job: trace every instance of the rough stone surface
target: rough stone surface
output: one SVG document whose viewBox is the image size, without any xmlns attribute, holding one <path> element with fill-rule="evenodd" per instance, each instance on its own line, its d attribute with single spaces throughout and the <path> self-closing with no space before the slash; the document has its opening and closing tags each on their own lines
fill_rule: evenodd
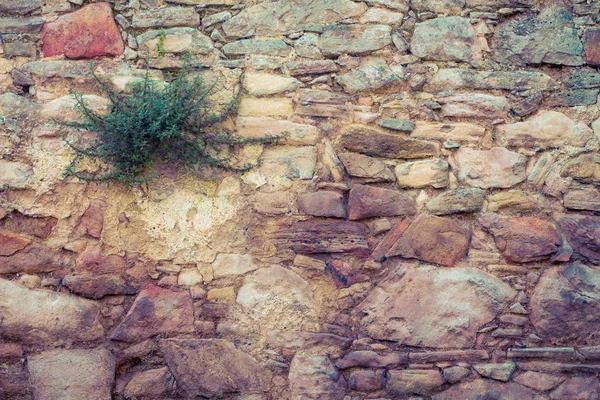
<svg viewBox="0 0 600 400">
<path fill-rule="evenodd" d="M 474 93 L 467 93 L 463 94 L 458 94 L 440 98 L 436 100 L 442 104 L 442 115 L 447 117 L 460 118 L 495 119 L 508 117 L 508 113 L 510 108 L 507 99 L 503 96 L 496 96 Z"/>
<path fill-rule="evenodd" d="M 476 333 L 481 326 L 493 320 L 512 299 L 517 294 L 510 286 L 491 275 L 476 269 L 468 268 L 443 269 L 430 266 L 418 267 L 407 266 L 400 273 L 382 282 L 354 309 L 353 314 L 359 318 L 361 325 L 368 335 L 375 339 L 394 341 L 404 345 L 440 348 L 469 348 L 475 343 Z M 422 293 L 436 293 L 436 296 L 423 296 Z"/>
<path fill-rule="evenodd" d="M 16 340 L 25 343 L 39 344 L 60 343 L 72 343 L 78 341 L 94 341 L 104 336 L 104 329 L 100 323 L 100 306 L 94 302 L 60 293 L 56 293 L 45 290 L 32 290 L 13 282 L 0 278 L 0 310 L 3 317 L 0 327 L 0 335 L 4 338 Z"/>
<path fill-rule="evenodd" d="M 283 77 L 276 75 L 260 73 L 249 73 L 244 76 L 243 85 L 250 95 L 256 96 L 277 94 L 296 89 L 302 85 L 297 79 L 289 77 Z"/>
<path fill-rule="evenodd" d="M 441 374 L 438 370 L 425 370 L 413 369 L 411 370 L 390 370 L 388 373 L 387 388 L 390 394 L 395 395 L 406 395 L 411 394 L 430 395 L 436 392 L 443 384 L 443 380 Z"/>
<path fill-rule="evenodd" d="M 478 57 L 477 51 L 474 47 L 475 39 L 475 32 L 466 18 L 456 17 L 446 17 L 444 18 L 436 18 L 423 22 L 417 23 L 411 41 L 410 50 L 415 56 L 429 60 L 444 61 L 469 61 Z"/>
<path fill-rule="evenodd" d="M 399 76 L 396 72 L 384 65 L 370 65 L 368 66 L 360 67 L 350 72 L 336 76 L 336 82 L 340 84 L 348 93 L 354 94 L 367 91 L 373 91 L 394 86 L 402 81 L 403 76 Z"/>
<path fill-rule="evenodd" d="M 225 340 L 215 339 L 165 339 L 158 342 L 166 361 L 178 384 L 187 396 L 192 397 L 202 396 L 207 397 L 220 397 L 228 393 L 240 392 L 245 393 L 260 393 L 266 390 L 270 377 L 268 371 L 264 370 L 253 357 L 242 351 L 235 348 L 233 344 Z"/>
<path fill-rule="evenodd" d="M 387 25 L 327 25 L 319 40 L 319 47 L 324 56 L 331 57 L 338 56 L 346 53 L 354 55 L 367 55 L 388 45 L 391 43 L 391 27 Z"/>
<path fill-rule="evenodd" d="M 508 362 L 500 364 L 482 364 L 474 365 L 473 367 L 481 376 L 504 382 L 508 382 L 516 368 L 516 364 L 513 362 Z"/>
<path fill-rule="evenodd" d="M 431 214 L 438 215 L 444 215 L 460 213 L 466 213 L 477 212 L 482 209 L 484 202 L 484 191 L 480 189 L 474 188 L 472 189 L 466 189 L 452 190 L 441 194 L 435 197 L 426 203 L 426 208 Z"/>
<path fill-rule="evenodd" d="M 599 381 L 597 377 L 579 377 L 575 376 L 562 383 L 559 387 L 550 393 L 550 400 L 588 400 L 600 398 L 600 392 Z"/>
<path fill-rule="evenodd" d="M 111 398 L 111 394 L 115 370 L 115 361 L 113 356 L 107 349 L 99 348 L 90 350 L 77 349 L 71 350 L 52 350 L 28 357 L 28 368 L 31 384 L 36 399 L 42 400 L 80 398 L 85 392 L 85 398 L 92 400 L 103 400 Z"/>
<path fill-rule="evenodd" d="M 573 17 L 567 9 L 547 7 L 536 18 L 530 15 L 520 16 L 499 26 L 498 31 L 494 38 L 492 55 L 497 62 L 520 65 L 545 63 L 563 65 L 578 66 L 583 64 L 582 54 L 583 46 L 574 28 Z M 548 40 L 551 36 L 552 40 Z"/>
<path fill-rule="evenodd" d="M 538 332 L 544 337 L 550 338 L 562 343 L 573 337 L 577 337 L 586 340 L 595 336 L 600 323 L 600 299 L 597 294 L 600 280 L 600 272 L 579 262 L 570 263 L 567 267 L 553 267 L 545 270 L 530 300 L 531 314 L 531 319 Z"/>
<path fill-rule="evenodd" d="M 545 220 L 531 217 L 500 217 L 495 214 L 488 214 L 480 217 L 480 222 L 494 237 L 496 245 L 506 259 L 515 262 L 528 262 L 548 258 L 558 251 L 561 245 L 561 234 L 553 223 Z"/>
<path fill-rule="evenodd" d="M 453 156 L 455 164 L 458 169 L 458 179 L 463 182 L 473 187 L 484 189 L 493 188 L 508 188 L 526 180 L 526 167 L 527 157 L 500 147 L 495 147 L 489 150 L 475 150 L 464 148 L 459 149 Z"/>
<path fill-rule="evenodd" d="M 244 10 L 223 24 L 223 30 L 228 37 L 239 38 L 251 36 L 275 36 L 298 31 L 308 25 L 315 24 L 331 24 L 343 19 L 359 16 L 367 9 L 366 5 L 348 0 L 302 0 L 298 1 L 278 0 L 280 1 L 257 4 Z"/>
<path fill-rule="evenodd" d="M 401 135 L 390 134 L 386 133 L 381 130 L 361 125 L 350 125 L 343 128 L 339 140 L 340 145 L 350 151 L 368 154 L 381 157 L 411 159 L 428 157 L 437 155 L 439 150 L 438 146 L 435 142 L 407 138 Z"/>
<path fill-rule="evenodd" d="M 593 138 L 592 130 L 584 124 L 576 122 L 561 113 L 553 111 L 547 111 L 524 122 L 520 122 L 511 124 L 497 126 L 497 137 L 500 144 L 511 147 L 548 148 L 570 146 L 575 146 L 582 147 Z"/>
<path fill-rule="evenodd" d="M 141 341 L 158 334 L 190 333 L 194 331 L 193 320 L 192 300 L 188 292 L 176 292 L 148 284 L 139 294 L 124 319 L 115 329 L 110 337 L 114 340 L 129 342 Z"/>
<path fill-rule="evenodd" d="M 585 153 L 570 160 L 564 165 L 560 173 L 562 177 L 572 178 L 583 183 L 593 183 L 597 185 L 600 184 L 600 154 L 594 153 Z"/>
<path fill-rule="evenodd" d="M 457 399 L 474 400 L 497 397 L 500 395 L 503 400 L 540 400 L 541 398 L 537 393 L 525 387 L 515 383 L 502 383 L 484 379 L 479 379 L 472 381 L 463 383 L 454 386 L 432 397 L 435 400 L 453 400 Z"/>
<path fill-rule="evenodd" d="M 104 221 L 104 211 L 108 205 L 107 203 L 101 200 L 92 200 L 88 208 L 82 216 L 82 225 L 86 228 L 86 233 L 95 238 L 100 238 L 102 232 Z"/>
<path fill-rule="evenodd" d="M 232 56 L 241 56 L 249 54 L 258 54 L 276 56 L 285 56 L 289 54 L 290 49 L 285 42 L 279 39 L 244 39 L 226 44 L 223 48 L 224 54 Z"/>
<path fill-rule="evenodd" d="M 42 50 L 45 57 L 61 55 L 71 59 L 87 59 L 107 55 L 117 56 L 123 54 L 124 44 L 119 31 L 113 17 L 112 11 L 108 3 L 95 3 L 87 5 L 73 13 L 60 17 L 55 21 L 47 23 L 44 27 L 43 36 L 43 45 Z"/>
<path fill-rule="evenodd" d="M 447 266 L 451 266 L 467 254 L 470 239 L 469 230 L 457 223 L 449 219 L 432 216 L 419 215 L 401 235 L 386 254 L 387 257 L 398 256 L 409 258 L 416 258 L 427 262 L 431 262 Z"/>
<path fill-rule="evenodd" d="M 26 247 L 32 241 L 21 236 L 9 231 L 4 230 L 0 230 L 0 256 L 9 256 Z"/>
<path fill-rule="evenodd" d="M 166 398 L 171 397 L 174 385 L 174 378 L 166 366 L 162 368 L 152 369 L 135 374 L 125 387 L 124 394 L 127 398 L 159 398 L 164 397 Z"/>
<path fill-rule="evenodd" d="M 576 253 L 595 263 L 600 263 L 600 217 L 592 216 L 565 215 L 559 218 L 559 223 L 561 230 L 566 236 L 568 242 Z"/>
<path fill-rule="evenodd" d="M 402 187 L 417 188 L 423 188 L 429 186 L 436 188 L 442 188 L 447 186 L 449 181 L 449 174 L 448 176 L 449 166 L 445 160 L 439 159 L 431 159 L 400 164 L 396 166 L 395 171 L 398 184 Z"/>
<path fill-rule="evenodd" d="M 362 154 L 341 152 L 337 154 L 343 164 L 348 174 L 360 182 L 369 183 L 392 181 L 395 181 L 395 176 L 389 168 L 380 160 L 376 158 L 363 155 Z"/>
<path fill-rule="evenodd" d="M 411 137 L 433 140 L 451 140 L 457 142 L 477 143 L 481 140 L 485 133 L 485 128 L 481 126 L 467 123 L 443 123 L 419 122 L 415 124 L 415 129 L 411 132 Z"/>
<path fill-rule="evenodd" d="M 0 187 L 25 188 L 29 179 L 32 175 L 33 171 L 31 166 L 20 162 L 12 162 L 0 160 Z"/>
<path fill-rule="evenodd" d="M 241 275 L 254 270 L 258 268 L 254 263 L 252 256 L 248 254 L 244 254 L 246 255 L 219 253 L 212 264 L 213 273 L 215 277 L 220 277 L 237 275 Z"/>
<path fill-rule="evenodd" d="M 556 83 L 551 77 L 542 72 L 536 71 L 480 71 L 472 69 L 450 68 L 442 68 L 427 82 L 426 89 L 435 90 L 454 90 L 463 88 L 484 90 L 495 89 L 503 89 L 508 90 L 521 89 L 525 90 L 530 89 L 546 89 L 555 85 Z"/>
<path fill-rule="evenodd" d="M 135 13 L 132 22 L 132 28 L 160 28 L 181 26 L 198 27 L 200 24 L 200 18 L 193 8 L 179 7 L 170 7 L 170 8 L 141 10 Z"/>
<path fill-rule="evenodd" d="M 69 275 L 63 278 L 63 284 L 72 292 L 84 297 L 92 299 L 99 299 L 109 295 L 135 294 L 134 290 L 128 285 L 122 277 L 114 275 L 77 274 Z"/>
<path fill-rule="evenodd" d="M 344 199 L 343 195 L 337 192 L 329 191 L 320 191 L 316 192 L 303 194 L 298 197 L 298 205 L 301 210 L 307 214 L 315 216 L 326 217 L 345 218 L 346 214 L 346 209 L 344 203 Z"/>
<path fill-rule="evenodd" d="M 341 400 L 345 397 L 346 382 L 344 378 L 335 367 L 331 361 L 327 356 L 314 356 L 300 353 L 295 355 L 290 365 L 289 382 L 290 398 L 293 400 L 316 400 L 320 399 L 337 400 Z"/>
<path fill-rule="evenodd" d="M 515 382 L 527 387 L 540 391 L 547 391 L 553 389 L 566 379 L 563 377 L 550 375 L 548 374 L 532 371 L 527 371 L 514 378 Z"/>
<path fill-rule="evenodd" d="M 356 220 L 373 217 L 380 217 L 404 215 L 412 215 L 416 213 L 416 208 L 415 201 L 407 195 L 399 191 L 373 187 L 366 185 L 354 185 L 350 191 L 348 205 L 348 218 L 351 220 Z"/>
<path fill-rule="evenodd" d="M 583 43 L 585 54 L 585 60 L 587 64 L 592 65 L 600 65 L 600 51 L 598 46 L 600 43 L 600 29 L 587 29 L 583 37 Z"/>
</svg>

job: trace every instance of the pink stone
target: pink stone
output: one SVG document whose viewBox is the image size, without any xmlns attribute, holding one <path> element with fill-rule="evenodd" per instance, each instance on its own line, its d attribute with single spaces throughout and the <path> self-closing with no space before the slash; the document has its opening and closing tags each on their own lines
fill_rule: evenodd
<svg viewBox="0 0 600 400">
<path fill-rule="evenodd" d="M 108 3 L 94 3 L 85 6 L 79 10 L 70 14 L 59 17 L 56 21 L 45 24 L 43 30 L 43 45 L 42 49 L 44 57 L 62 55 L 70 59 L 89 59 L 99 56 L 109 55 L 116 56 L 121 55 L 124 51 L 124 44 L 118 28 L 114 20 L 111 8 Z"/>
</svg>

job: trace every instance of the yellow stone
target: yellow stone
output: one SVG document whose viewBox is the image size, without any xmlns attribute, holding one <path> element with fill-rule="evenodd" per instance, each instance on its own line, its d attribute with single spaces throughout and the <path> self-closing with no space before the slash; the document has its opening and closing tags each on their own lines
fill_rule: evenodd
<svg viewBox="0 0 600 400">
<path fill-rule="evenodd" d="M 208 301 L 213 302 L 221 302 L 234 303 L 236 296 L 234 287 L 230 286 L 229 287 L 219 288 L 215 288 L 208 290 L 207 297 Z"/>
</svg>

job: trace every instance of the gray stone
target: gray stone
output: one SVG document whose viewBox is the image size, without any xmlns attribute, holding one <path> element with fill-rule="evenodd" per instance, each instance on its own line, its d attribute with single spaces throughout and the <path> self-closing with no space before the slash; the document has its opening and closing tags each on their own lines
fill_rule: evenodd
<svg viewBox="0 0 600 400">
<path fill-rule="evenodd" d="M 600 89 L 573 89 L 571 90 L 566 90 L 554 93 L 549 96 L 547 105 L 556 107 L 557 106 L 570 107 L 584 105 L 592 105 L 597 103 L 597 100 Z"/>
<path fill-rule="evenodd" d="M 469 368 L 458 366 L 451 366 L 453 367 L 444 368 L 442 371 L 443 376 L 445 381 L 449 383 L 454 384 L 459 382 L 471 374 L 471 370 Z"/>
<path fill-rule="evenodd" d="M 3 46 L 4 53 L 6 58 L 11 58 L 20 56 L 23 57 L 36 57 L 36 48 L 35 44 L 26 42 L 6 42 Z"/>
<path fill-rule="evenodd" d="M 327 356 L 313 356 L 301 353 L 297 353 L 292 360 L 288 377 L 290 396 L 290 400 L 344 400 L 346 389 L 346 381 Z"/>
<path fill-rule="evenodd" d="M 0 334 L 3 338 L 15 340 L 25 343 L 38 344 L 55 344 L 72 343 L 78 341 L 91 341 L 96 340 L 104 336 L 104 330 L 99 320 L 100 316 L 100 307 L 98 303 L 73 296 L 45 290 L 31 290 L 11 281 L 0 279 L 0 312 L 3 316 Z"/>
<path fill-rule="evenodd" d="M 350 151 L 390 158 L 409 159 L 424 158 L 438 155 L 439 151 L 439 145 L 434 142 L 407 138 L 401 135 L 389 134 L 381 130 L 367 126 L 359 125 L 350 125 L 343 128 L 340 135 L 339 140 L 340 145 Z"/>
<path fill-rule="evenodd" d="M 312 60 L 310 61 L 294 61 L 286 62 L 283 66 L 283 71 L 292 76 L 313 75 L 325 74 L 327 73 L 336 72 L 340 69 L 335 62 L 331 60 Z"/>
<path fill-rule="evenodd" d="M 48 61 L 33 61 L 25 64 L 20 67 L 20 70 L 31 75 L 48 78 L 88 78 L 92 77 L 92 70 L 88 61 L 80 60 L 52 60 Z"/>
<path fill-rule="evenodd" d="M 200 26 L 200 18 L 197 12 L 195 12 L 193 8 L 181 7 L 170 7 L 166 8 L 159 8 L 137 11 L 134 15 L 132 21 L 132 28 L 157 28 L 183 26 L 196 27 Z"/>
<path fill-rule="evenodd" d="M 318 24 L 332 24 L 344 19 L 360 16 L 368 8 L 365 4 L 347 0 L 280 0 L 273 2 L 260 3 L 247 8 L 223 24 L 223 29 L 227 36 L 233 38 L 238 38 L 254 36 L 275 36 L 300 31 L 307 26 Z"/>
<path fill-rule="evenodd" d="M 250 55 L 248 54 L 257 55 L 286 56 L 290 53 L 290 49 L 285 42 L 280 39 L 244 39 L 226 44 L 223 48 L 223 50 L 226 55 L 237 56 Z"/>
<path fill-rule="evenodd" d="M 206 28 L 219 23 L 224 22 L 231 18 L 232 14 L 228 11 L 225 11 L 213 14 L 212 14 L 202 18 L 202 26 Z"/>
<path fill-rule="evenodd" d="M 416 56 L 427 60 L 442 61 L 469 61 L 479 56 L 477 49 L 474 48 L 475 40 L 475 32 L 468 19 L 459 17 L 444 17 L 440 18 L 436 18 L 423 22 L 417 23 L 412 37 L 410 46 L 412 54 Z"/>
<path fill-rule="evenodd" d="M 411 0 L 410 3 L 411 9 L 420 12 L 426 12 L 428 11 L 436 13 L 442 13 L 448 15 L 455 15 L 459 14 L 465 5 L 465 0 Z"/>
<path fill-rule="evenodd" d="M 535 17 L 528 15 L 519 16 L 512 20 L 500 25 L 492 43 L 492 57 L 500 63 L 517 65 L 538 64 L 544 63 L 573 66 L 578 66 L 583 64 L 582 54 L 583 46 L 575 29 L 572 15 L 565 9 L 548 7 Z"/>
<path fill-rule="evenodd" d="M 297 114 L 310 116 L 327 117 L 339 117 L 348 111 L 346 104 L 347 102 L 351 102 L 354 100 L 349 96 L 322 90 L 313 90 L 305 89 L 300 91 L 298 105 L 295 110 Z"/>
<path fill-rule="evenodd" d="M 404 78 L 385 65 L 367 65 L 369 66 L 360 67 L 341 75 L 336 76 L 335 81 L 342 86 L 346 92 L 353 94 L 369 91 L 374 91 L 385 88 L 389 88 L 400 83 Z"/>
<path fill-rule="evenodd" d="M 454 162 L 458 170 L 458 179 L 463 182 L 473 187 L 484 189 L 497 187 L 508 188 L 526 180 L 526 173 L 527 157 L 518 153 L 499 147 L 495 147 L 489 150 L 475 150 L 464 148 L 459 149 L 453 156 Z"/>
<path fill-rule="evenodd" d="M 41 32 L 42 27 L 45 22 L 43 18 L 39 17 L 31 17 L 27 18 L 0 18 L 0 34 L 18 34 L 37 33 Z"/>
<path fill-rule="evenodd" d="M 161 55 L 158 52 L 158 46 L 161 42 L 162 50 L 166 53 L 173 53 L 178 54 L 182 53 L 201 54 L 210 54 L 213 50 L 213 44 L 211 39 L 207 36 L 201 33 L 195 28 L 173 28 L 147 31 L 137 36 L 136 38 L 139 48 L 143 52 L 140 54 L 147 54 L 143 51 L 149 52 L 151 56 L 156 57 Z"/>
<path fill-rule="evenodd" d="M 277 188 L 289 187 L 294 179 L 308 180 L 312 179 L 315 170 L 317 157 L 317 152 L 314 146 L 278 146 L 265 149 L 261 158 L 261 166 L 257 169 L 263 176 L 267 177 L 267 181 L 272 187 Z"/>
<path fill-rule="evenodd" d="M 589 267 L 579 262 L 575 262 L 565 267 L 558 266 L 546 269 L 540 279 L 530 300 L 531 320 L 537 331 L 543 338 L 552 339 L 555 344 L 568 343 L 573 336 L 583 340 L 587 340 L 595 337 L 600 326 L 600 298 L 598 294 L 600 289 L 600 271 Z"/>
<path fill-rule="evenodd" d="M 43 1 L 41 0 L 8 0 L 0 3 L 0 14 L 4 13 L 11 14 L 24 15 L 41 8 Z"/>
<path fill-rule="evenodd" d="M 391 170 L 380 160 L 375 158 L 355 153 L 339 153 L 338 156 L 343 164 L 347 172 L 351 177 L 356 178 L 357 182 L 371 183 L 378 182 L 395 181 L 395 176 Z"/>
<path fill-rule="evenodd" d="M 587 69 L 576 69 L 568 72 L 566 77 L 563 80 L 563 81 L 567 87 L 575 89 L 587 89 L 596 88 L 600 87 L 600 74 L 593 69 L 585 68 Z"/>
<path fill-rule="evenodd" d="M 391 44 L 391 27 L 387 25 L 329 25 L 325 27 L 319 42 L 319 47 L 325 57 L 339 56 L 343 54 L 360 55 L 367 55 L 372 52 Z"/>
<path fill-rule="evenodd" d="M 479 364 L 472 366 L 481 376 L 505 382 L 508 382 L 516 368 L 516 364 L 513 362 L 507 362 L 499 364 Z"/>
<path fill-rule="evenodd" d="M 71 350 L 53 350 L 29 356 L 27 362 L 29 373 L 30 383 L 34 392 L 35 399 L 42 400 L 67 399 L 78 399 L 83 397 L 90 400 L 105 400 L 111 398 L 112 389 L 115 371 L 115 358 L 107 349 L 98 348 L 90 350 L 77 349 Z"/>
<path fill-rule="evenodd" d="M 455 400 L 459 399 L 464 400 L 496 399 L 509 400 L 542 400 L 543 398 L 532 390 L 518 384 L 510 382 L 506 383 L 496 382 L 492 380 L 482 379 L 476 379 L 476 380 L 459 384 L 433 396 L 431 400 Z"/>
<path fill-rule="evenodd" d="M 453 90 L 465 88 L 486 90 L 493 89 L 516 90 L 541 89 L 547 89 L 557 84 L 549 75 L 536 71 L 480 71 L 472 69 L 450 68 L 442 68 L 431 78 L 427 81 L 426 90 L 439 91 Z"/>
<path fill-rule="evenodd" d="M 243 351 L 236 349 L 234 345 L 226 340 L 214 339 L 163 339 L 158 343 L 171 372 L 175 377 L 178 385 L 189 398 L 200 397 L 218 398 L 228 393 L 261 393 L 267 390 L 270 379 L 270 373 L 261 367 L 255 359 Z"/>
<path fill-rule="evenodd" d="M 358 21 L 362 24 L 377 23 L 381 24 L 396 25 L 401 23 L 404 17 L 404 14 L 400 12 L 396 12 L 382 8 L 371 7 L 361 17 Z"/>
<path fill-rule="evenodd" d="M 426 122 L 417 122 L 414 130 L 411 134 L 411 137 L 435 140 L 442 140 L 456 142 L 478 143 L 485 134 L 485 128 L 478 125 L 466 123 L 448 123 Z"/>
<path fill-rule="evenodd" d="M 385 118 L 378 121 L 378 125 L 385 128 L 402 132 L 409 133 L 413 132 L 415 125 L 414 123 L 408 120 L 394 119 L 389 118 Z"/>
<path fill-rule="evenodd" d="M 492 275 L 473 268 L 442 268 L 430 266 L 415 267 L 411 264 L 402 267 L 388 278 L 378 284 L 362 302 L 351 312 L 359 321 L 366 334 L 373 339 L 391 341 L 410 346 L 441 348 L 470 348 L 475 342 L 477 332 L 481 326 L 495 319 L 516 295 L 515 291 L 507 284 Z M 424 296 L 423 293 L 435 293 L 435 296 Z"/>
<path fill-rule="evenodd" d="M 484 191 L 476 188 L 470 189 L 461 189 L 448 191 L 437 196 L 428 202 L 426 204 L 426 208 L 431 214 L 438 215 L 444 215 L 460 213 L 466 213 L 477 212 L 482 209 L 484 202 Z"/>
<path fill-rule="evenodd" d="M 306 33 L 299 38 L 299 39 L 295 41 L 294 48 L 298 56 L 313 59 L 318 59 L 323 57 L 318 47 L 318 38 L 319 36 L 315 33 Z"/>
<path fill-rule="evenodd" d="M 444 383 L 440 372 L 436 369 L 411 369 L 409 370 L 392 370 L 388 371 L 387 382 L 387 389 L 389 393 L 396 396 L 413 394 L 430 395 L 436 392 Z"/>
</svg>

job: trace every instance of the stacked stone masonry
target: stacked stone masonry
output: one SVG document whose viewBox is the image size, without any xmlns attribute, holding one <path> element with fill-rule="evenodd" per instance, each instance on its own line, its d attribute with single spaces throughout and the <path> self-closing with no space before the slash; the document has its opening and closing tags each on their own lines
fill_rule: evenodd
<svg viewBox="0 0 600 400">
<path fill-rule="evenodd" d="M 600 77 L 600 4 L 592 0 L 67 0 L 0 0 L 0 323 L 0 399 L 183 399 L 296 400 L 429 399 L 600 400 Z M 224 125 L 245 138 L 288 132 L 288 139 L 277 145 L 246 145 L 236 156 L 241 163 L 261 160 L 260 167 L 240 175 L 212 169 L 196 173 L 158 164 L 158 179 L 139 187 L 94 184 L 65 178 L 62 173 L 71 156 L 52 118 L 78 120 L 70 90 L 82 91 L 91 107 L 105 111 L 110 104 L 94 84 L 94 73 L 121 90 L 143 75 L 146 64 L 157 81 L 181 67 L 187 53 L 206 81 L 217 85 L 213 103 L 222 108 L 239 92 L 239 109 Z"/>
</svg>

